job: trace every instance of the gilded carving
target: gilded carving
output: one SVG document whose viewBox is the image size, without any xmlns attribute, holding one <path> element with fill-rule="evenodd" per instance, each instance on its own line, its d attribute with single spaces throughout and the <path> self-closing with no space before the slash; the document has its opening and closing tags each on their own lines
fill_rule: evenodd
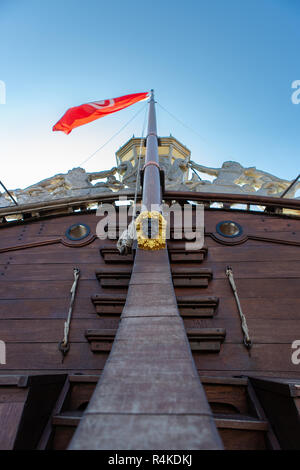
<svg viewBox="0 0 300 470">
<path fill-rule="evenodd" d="M 143 211 L 137 218 L 135 223 L 136 225 L 136 233 L 137 235 L 138 247 L 145 250 L 157 250 L 165 248 L 166 244 L 166 222 L 162 214 L 157 211 Z"/>
</svg>

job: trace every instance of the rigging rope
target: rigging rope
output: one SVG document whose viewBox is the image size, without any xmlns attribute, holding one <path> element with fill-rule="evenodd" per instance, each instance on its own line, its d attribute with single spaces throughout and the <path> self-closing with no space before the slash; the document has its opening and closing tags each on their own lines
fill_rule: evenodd
<svg viewBox="0 0 300 470">
<path fill-rule="evenodd" d="M 126 124 L 125 124 L 114 134 L 103 144 L 87 158 L 82 162 L 78 165 L 80 166 L 87 162 L 89 160 L 97 153 L 101 150 L 109 143 L 129 125 L 146 107 L 148 105 L 146 104 L 136 113 L 135 113 L 133 117 L 129 119 Z"/>
<path fill-rule="evenodd" d="M 134 239 L 136 238 L 135 224 L 136 214 L 136 204 L 139 184 L 140 176 L 140 166 L 142 150 L 144 140 L 144 136 L 146 124 L 147 111 L 146 109 L 143 125 L 141 138 L 138 157 L 138 161 L 136 179 L 135 191 L 133 207 L 133 211 L 132 220 L 127 228 L 120 236 L 117 243 L 117 247 L 121 255 L 127 255 L 131 251 Z"/>
<path fill-rule="evenodd" d="M 141 156 L 144 138 L 144 136 L 146 124 L 147 110 L 145 112 L 144 118 L 142 131 L 140 145 L 139 149 L 138 162 L 137 173 L 136 182 L 134 199 L 133 214 L 133 219 L 137 218 L 136 217 L 136 203 L 138 190 L 140 178 L 140 168 Z"/>
<path fill-rule="evenodd" d="M 226 274 L 228 278 L 234 294 L 236 301 L 239 313 L 241 320 L 241 324 L 242 330 L 244 334 L 244 343 L 247 349 L 250 349 L 252 346 L 252 341 L 251 341 L 248 328 L 246 318 L 242 311 L 241 306 L 237 292 L 237 290 L 234 279 L 233 272 L 232 268 L 228 265 L 226 269 Z"/>
<path fill-rule="evenodd" d="M 178 122 L 183 126 L 195 134 L 199 137 L 201 138 L 201 140 L 207 143 L 209 142 L 204 138 L 195 130 L 176 117 L 175 115 L 170 112 L 157 101 L 158 106 L 164 110 L 167 113 L 174 119 Z"/>
<path fill-rule="evenodd" d="M 59 343 L 59 350 L 61 351 L 62 355 L 62 363 L 63 361 L 65 356 L 69 350 L 70 346 L 69 345 L 69 334 L 71 319 L 73 308 L 75 297 L 77 286 L 79 280 L 80 274 L 80 269 L 78 268 L 74 268 L 73 272 L 74 276 L 74 281 L 70 291 L 71 297 L 67 319 L 64 324 L 64 336 L 63 340 Z"/>
</svg>

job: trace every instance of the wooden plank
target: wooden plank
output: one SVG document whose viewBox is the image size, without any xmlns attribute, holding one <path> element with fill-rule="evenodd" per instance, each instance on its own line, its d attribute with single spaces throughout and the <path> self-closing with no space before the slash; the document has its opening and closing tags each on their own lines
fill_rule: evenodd
<svg viewBox="0 0 300 470">
<path fill-rule="evenodd" d="M 98 374 L 90 375 L 92 374 L 85 374 L 83 375 L 70 375 L 69 378 L 68 377 L 70 383 L 97 383 L 100 377 L 100 375 Z"/>
<path fill-rule="evenodd" d="M 101 375 L 103 368 L 93 369 L 89 368 L 87 369 L 83 367 L 81 368 L 79 363 L 77 367 L 73 367 L 67 368 L 69 367 L 62 368 L 58 370 L 57 368 L 47 369 L 48 368 L 42 369 L 6 369 L 4 372 L 6 375 L 27 374 L 31 376 L 39 376 L 43 374 L 55 375 L 53 374 L 60 375 L 66 374 L 81 375 L 89 374 L 92 375 L 97 374 Z"/>
<path fill-rule="evenodd" d="M 291 298 L 277 297 L 275 302 L 272 296 L 268 297 L 255 298 L 243 297 L 239 295 L 242 308 L 248 322 L 249 318 L 262 319 L 283 319 L 287 320 L 298 319 L 300 318 L 300 298 Z M 232 318 L 236 319 L 238 314 L 237 306 L 233 294 L 232 297 L 221 297 L 216 313 L 215 318 Z"/>
<path fill-rule="evenodd" d="M 23 299 L 25 298 L 30 299 L 60 298 L 69 299 L 69 294 L 72 284 L 72 280 L 68 281 L 7 281 L 3 280 L 0 286 L 0 299 Z M 94 280 L 82 280 L 78 286 L 76 297 L 89 297 L 99 290 L 99 284 L 96 279 Z"/>
<path fill-rule="evenodd" d="M 278 260 L 275 248 L 274 251 L 274 261 L 252 261 L 250 258 L 248 261 L 236 262 L 227 261 L 231 266 L 233 270 L 235 279 L 250 279 L 255 277 L 265 279 L 277 278 L 281 279 L 286 278 L 300 278 L 300 261 L 294 261 L 290 260 L 284 261 Z M 207 261 L 202 265 L 211 267 L 213 270 L 213 275 L 214 279 L 222 279 L 226 278 L 226 266 L 224 262 Z"/>
<path fill-rule="evenodd" d="M 52 424 L 55 426 L 66 426 L 77 427 L 80 421 L 80 416 L 73 416 L 75 415 L 75 411 L 73 415 L 63 415 L 65 414 L 58 415 L 53 417 Z"/>
<path fill-rule="evenodd" d="M 0 450 L 12 450 L 19 423 L 20 418 L 23 410 L 24 402 L 18 402 L 16 403 L 13 402 L 9 403 L 0 403 Z"/>
<path fill-rule="evenodd" d="M 48 319 L 66 319 L 66 317 L 68 312 L 70 297 L 68 291 L 65 296 L 61 298 L 21 299 L 0 299 L 0 314 L 1 320 L 8 319 L 43 319 L 41 318 Z M 95 317 L 95 311 L 89 296 L 85 297 L 76 297 L 73 313 L 73 317 L 91 319 Z"/>
<path fill-rule="evenodd" d="M 254 430 L 245 430 L 224 428 L 220 428 L 219 431 L 225 450 L 236 450 L 240 451 L 259 450 L 267 450 L 265 439 L 265 432 Z"/>
<path fill-rule="evenodd" d="M 1 386 L 0 389 L 0 403 L 8 403 L 12 402 L 17 403 L 24 403 L 26 399 L 27 395 L 27 389 L 14 386 Z"/>
<path fill-rule="evenodd" d="M 1 366 L 1 372 L 6 375 L 9 371 L 15 374 L 21 370 L 25 373 L 25 371 L 34 370 L 42 372 L 51 370 L 57 373 L 61 371 L 68 370 L 82 371 L 89 370 L 98 370 L 103 368 L 109 354 L 106 353 L 95 355 L 91 352 L 88 342 L 80 343 L 72 343 L 69 351 L 62 364 L 62 355 L 58 349 L 58 345 L 55 341 L 54 343 L 9 343 L 7 350 L 7 360 L 5 366 Z"/>
<path fill-rule="evenodd" d="M 234 429 L 243 430 L 268 431 L 268 425 L 267 421 L 263 421 L 252 419 L 242 419 L 242 417 L 233 419 L 234 418 L 220 418 L 216 417 L 215 420 L 218 429 Z"/>
<path fill-rule="evenodd" d="M 205 220 L 206 230 L 209 231 L 217 225 L 221 220 L 231 220 L 236 222 L 243 226 L 246 229 L 253 227 L 257 230 L 262 231 L 266 230 L 271 231 L 281 231 L 288 231 L 300 229 L 300 223 L 299 219 L 286 218 L 277 215 L 257 214 L 252 212 L 240 211 L 237 212 L 217 210 L 215 211 L 205 211 Z M 192 220 L 196 220 L 194 216 Z"/>
<path fill-rule="evenodd" d="M 211 246 L 209 248 L 207 256 L 207 263 L 212 262 L 222 262 L 225 264 L 231 264 L 240 262 L 255 261 L 262 262 L 267 261 L 276 263 L 278 260 L 283 261 L 300 261 L 300 248 L 287 245 L 276 245 L 275 247 L 273 243 L 256 242 L 252 240 L 248 240 L 246 243 L 234 246 L 221 246 L 213 241 Z"/>
<path fill-rule="evenodd" d="M 75 266 L 74 262 L 71 264 L 35 264 L 33 268 L 32 265 L 0 265 L 0 269 L 1 281 L 7 280 L 8 281 L 17 281 L 22 280 L 31 281 L 70 281 L 71 286 L 74 280 L 73 270 Z M 80 283 L 84 280 L 95 280 L 95 272 L 98 267 L 99 269 L 99 264 L 95 263 L 85 264 L 82 265 L 77 263 L 76 265 L 80 270 Z"/>
<path fill-rule="evenodd" d="M 258 399 L 251 382 L 251 380 L 249 380 L 247 391 L 248 391 L 249 402 L 251 403 L 251 406 L 259 419 L 264 421 L 265 420 L 267 421 L 266 415 L 262 406 L 259 400 Z M 269 419 L 268 421 L 268 429 L 266 435 L 266 439 L 268 443 L 268 448 L 271 450 L 279 450 L 281 449 L 280 445 L 271 425 Z"/>
<path fill-rule="evenodd" d="M 100 241 L 95 240 L 92 244 L 82 247 L 70 247 L 59 244 L 33 247 L 4 253 L 0 253 L 0 264 L 21 265 L 50 264 L 70 264 L 74 265 L 79 264 L 97 263 L 101 266 L 104 262 L 98 251 Z"/>
<path fill-rule="evenodd" d="M 286 450 L 299 449 L 300 440 L 299 435 L 300 424 L 298 411 L 294 404 L 293 398 L 289 396 L 286 392 L 289 388 L 288 384 L 281 384 L 276 381 L 269 380 L 261 380 L 253 377 L 250 381 L 259 399 L 278 438 L 281 447 Z"/>
<path fill-rule="evenodd" d="M 280 298 L 291 299 L 298 299 L 300 294 L 299 289 L 299 279 L 262 279 L 250 278 L 248 279 L 239 279 L 236 283 L 237 288 L 240 299 L 261 298 L 269 298 L 276 299 Z M 205 295 L 214 295 L 218 294 L 221 303 L 221 297 L 232 297 L 233 295 L 228 279 L 212 279 L 205 291 Z M 197 289 L 190 288 L 185 290 L 181 288 L 175 288 L 176 295 L 198 294 Z"/>
<path fill-rule="evenodd" d="M 263 370 L 261 371 L 256 371 L 237 369 L 233 370 L 227 369 L 214 369 L 202 371 L 199 367 L 198 369 L 198 373 L 201 379 L 202 376 L 217 377 L 221 376 L 230 378 L 249 377 L 254 377 L 271 378 L 287 379 L 292 376 L 296 380 L 300 378 L 300 371 L 298 372 L 292 371 L 294 372 L 287 371 L 277 370 L 275 374 L 274 371 Z M 222 365 L 220 362 L 220 368 Z"/>
<path fill-rule="evenodd" d="M 47 318 L 8 320 L 0 320 L 1 339 L 6 343 L 27 342 L 33 343 L 56 342 L 57 343 L 63 339 L 64 331 L 64 322 L 67 315 L 67 311 L 66 314 L 65 319 L 45 319 Z M 110 318 L 100 320 L 95 314 L 91 319 L 78 319 L 74 317 L 72 318 L 69 338 L 71 343 L 76 342 L 85 342 L 85 330 L 88 329 L 105 328 L 117 328 L 119 323 L 118 319 Z"/>
<path fill-rule="evenodd" d="M 300 373 L 299 366 L 292 363 L 291 358 L 291 344 L 254 344 L 249 354 L 243 344 L 229 344 L 225 342 L 221 347 L 220 355 L 203 354 L 194 352 L 193 355 L 196 367 L 207 375 L 211 373 L 211 371 L 216 370 L 231 371 L 231 375 L 238 375 L 238 372 L 245 370 L 252 374 L 259 372 L 272 372 L 275 376 L 279 371 L 290 372 L 290 376 L 296 376 Z M 246 372 L 242 372 L 242 375 L 246 375 Z"/>
<path fill-rule="evenodd" d="M 246 377 L 242 377 L 238 378 L 234 377 L 223 377 L 217 376 L 219 377 L 209 376 L 201 376 L 201 382 L 205 385 L 206 384 L 219 386 L 217 385 L 230 385 L 245 388 L 248 384 L 248 378 Z"/>
<path fill-rule="evenodd" d="M 203 382 L 203 379 L 201 377 L 201 381 L 204 386 L 204 389 L 211 407 L 214 414 L 219 413 L 238 413 L 248 415 L 250 414 L 247 391 L 247 384 L 239 385 L 226 383 L 218 384 L 210 382 Z"/>
<path fill-rule="evenodd" d="M 65 409 L 71 410 L 84 410 L 91 398 L 96 386 L 97 381 L 93 380 L 94 381 L 72 382 L 71 387 L 71 392 L 68 400 L 66 404 Z"/>
<path fill-rule="evenodd" d="M 0 375 L 0 387 L 2 387 L 9 386 L 9 387 L 13 386 L 22 387 L 26 387 L 27 385 L 28 380 L 28 376 L 16 375 Z"/>
<path fill-rule="evenodd" d="M 64 382 L 62 389 L 53 409 L 46 425 L 44 429 L 41 437 L 37 446 L 37 450 L 46 450 L 50 440 L 51 435 L 53 430 L 52 428 L 52 424 L 53 416 L 54 416 L 62 411 L 61 410 L 65 401 L 70 388 L 70 384 L 68 379 L 67 376 L 63 376 L 65 377 Z"/>
<path fill-rule="evenodd" d="M 287 344 L 291 345 L 295 338 L 295 332 L 299 331 L 300 311 L 298 315 L 298 319 L 291 319 L 287 322 L 284 313 L 281 319 L 268 318 L 268 316 L 263 315 L 263 312 L 257 312 L 257 316 L 254 318 L 247 318 L 247 322 L 251 339 L 255 344 L 259 343 L 264 344 Z M 240 343 L 243 339 L 243 334 L 241 328 L 241 323 L 239 315 L 236 309 L 236 318 L 231 318 L 223 317 L 219 315 L 211 319 L 189 319 L 185 318 L 184 321 L 186 328 L 209 328 L 213 327 L 226 329 L 226 343 Z"/>
</svg>

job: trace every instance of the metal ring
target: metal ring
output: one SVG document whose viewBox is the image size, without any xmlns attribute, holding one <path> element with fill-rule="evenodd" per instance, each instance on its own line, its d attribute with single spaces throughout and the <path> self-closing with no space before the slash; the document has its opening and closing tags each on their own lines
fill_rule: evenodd
<svg viewBox="0 0 300 470">
<path fill-rule="evenodd" d="M 67 238 L 73 241 L 77 241 L 87 237 L 90 233 L 90 228 L 88 225 L 79 222 L 79 223 L 74 224 L 72 225 L 67 229 L 65 234 Z M 86 230 L 86 231 L 82 236 L 76 237 L 75 237 L 71 235 L 71 231 L 77 227 L 81 227 L 80 226 L 84 227 Z"/>
<path fill-rule="evenodd" d="M 234 221 L 230 220 L 224 220 L 226 221 L 222 221 L 217 224 L 216 229 L 217 233 L 222 236 L 228 238 L 233 238 L 241 236 L 243 232 L 241 225 Z M 235 234 L 229 235 L 231 234 L 226 234 L 221 230 L 221 226 L 224 224 L 233 224 L 238 230 L 239 231 Z"/>
</svg>

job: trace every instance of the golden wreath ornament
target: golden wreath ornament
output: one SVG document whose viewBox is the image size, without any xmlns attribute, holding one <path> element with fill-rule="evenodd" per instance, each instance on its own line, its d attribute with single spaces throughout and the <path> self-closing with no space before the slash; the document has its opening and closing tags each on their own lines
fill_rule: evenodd
<svg viewBox="0 0 300 470">
<path fill-rule="evenodd" d="M 136 230 L 138 245 L 139 248 L 146 250 L 157 250 L 165 248 L 166 244 L 166 221 L 162 215 L 162 214 L 157 211 L 143 211 L 137 218 L 135 222 L 136 226 Z M 155 237 L 151 238 L 145 235 L 144 230 L 144 223 L 150 219 L 156 220 L 158 224 L 158 232 Z"/>
</svg>

